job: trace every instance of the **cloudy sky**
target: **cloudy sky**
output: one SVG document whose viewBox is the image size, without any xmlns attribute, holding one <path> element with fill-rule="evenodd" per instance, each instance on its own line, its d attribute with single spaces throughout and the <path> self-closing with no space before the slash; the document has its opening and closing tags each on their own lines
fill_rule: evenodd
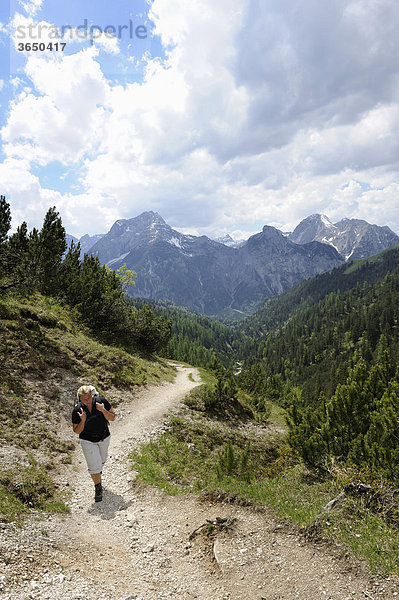
<svg viewBox="0 0 399 600">
<path fill-rule="evenodd" d="M 396 0 L 117 0 L 68 0 L 13 0 L 0 8 L 0 190 L 11 204 L 14 227 L 25 219 L 30 227 L 41 225 L 46 210 L 55 204 L 68 232 L 77 236 L 106 232 L 117 218 L 130 218 L 146 210 L 158 211 L 169 224 L 183 232 L 215 236 L 230 232 L 236 237 L 247 237 L 267 223 L 289 231 L 308 214 L 325 213 L 333 222 L 345 217 L 361 218 L 399 231 L 399 8 Z M 25 43 L 36 43 L 46 50 L 27 50 Z"/>
</svg>

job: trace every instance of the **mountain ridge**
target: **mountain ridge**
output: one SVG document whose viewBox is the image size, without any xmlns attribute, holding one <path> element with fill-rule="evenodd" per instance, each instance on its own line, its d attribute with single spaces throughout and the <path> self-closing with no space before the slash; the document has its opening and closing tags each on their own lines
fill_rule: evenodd
<svg viewBox="0 0 399 600">
<path fill-rule="evenodd" d="M 289 236 L 292 241 L 299 244 L 317 241 L 331 245 L 336 248 L 346 261 L 356 259 L 365 258 L 379 253 L 387 248 L 399 243 L 399 236 L 392 231 L 388 226 L 378 226 L 361 219 L 353 219 L 345 218 L 333 224 L 326 215 L 314 214 L 302 220 Z"/>
<path fill-rule="evenodd" d="M 399 237 L 387 227 L 372 225 L 361 219 L 344 219 L 334 224 L 326 215 L 314 214 L 301 221 L 292 233 L 288 234 L 270 225 L 264 225 L 262 231 L 251 236 L 246 241 L 236 242 L 228 234 L 215 240 L 205 235 L 199 236 L 185 234 L 171 227 L 159 213 L 151 210 L 142 213 L 135 217 L 117 220 L 104 236 L 82 236 L 82 242 L 95 241 L 86 252 L 98 256 L 101 263 L 116 270 L 123 265 L 137 273 L 136 286 L 129 292 L 132 296 L 172 302 L 202 314 L 235 320 L 251 314 L 268 298 L 282 293 L 298 282 L 329 270 L 354 257 L 363 258 L 379 252 L 399 241 Z"/>
<path fill-rule="evenodd" d="M 167 300 L 204 314 L 215 315 L 226 309 L 241 311 L 245 314 L 250 314 L 267 297 L 280 293 L 298 281 L 330 269 L 343 261 L 333 247 L 317 242 L 301 245 L 295 244 L 274 227 L 265 225 L 261 232 L 252 236 L 239 248 L 229 247 L 204 235 L 200 236 L 186 235 L 170 227 L 157 212 L 147 211 L 131 219 L 116 221 L 108 233 L 99 240 L 90 250 L 104 264 L 115 269 L 124 264 L 139 274 L 132 295 L 159 300 Z"/>
</svg>

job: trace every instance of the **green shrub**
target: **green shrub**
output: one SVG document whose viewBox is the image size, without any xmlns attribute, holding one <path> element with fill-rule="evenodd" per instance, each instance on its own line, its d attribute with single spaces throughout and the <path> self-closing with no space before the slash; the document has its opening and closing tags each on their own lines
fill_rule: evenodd
<svg viewBox="0 0 399 600">
<path fill-rule="evenodd" d="M 36 508 L 42 508 L 46 502 L 54 497 L 55 490 L 55 486 L 54 482 L 44 467 L 31 458 L 29 466 L 21 467 L 0 471 L 0 484 L 9 494 L 13 494 L 16 498 L 24 504 Z"/>
<path fill-rule="evenodd" d="M 22 501 L 18 498 L 11 492 L 9 492 L 0 482 L 0 521 L 9 522 L 14 521 L 21 515 L 27 512 L 27 508 Z"/>
</svg>

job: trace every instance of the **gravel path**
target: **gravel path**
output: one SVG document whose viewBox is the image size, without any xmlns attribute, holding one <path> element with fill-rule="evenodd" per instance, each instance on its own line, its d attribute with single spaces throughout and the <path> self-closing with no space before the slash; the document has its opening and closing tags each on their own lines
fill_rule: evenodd
<svg viewBox="0 0 399 600">
<path fill-rule="evenodd" d="M 398 583 L 388 579 L 371 579 L 360 570 L 332 555 L 328 549 L 305 541 L 293 530 L 280 524 L 267 512 L 220 502 L 216 503 L 190 496 L 169 497 L 157 490 L 136 484 L 127 463 L 127 454 L 140 443 L 162 432 L 165 412 L 176 409 L 189 390 L 200 382 L 197 370 L 179 367 L 175 382 L 142 390 L 117 409 L 117 418 L 112 425 L 110 455 L 104 470 L 104 498 L 102 503 L 93 503 L 93 489 L 80 448 L 77 449 L 75 468 L 70 470 L 69 484 L 71 489 L 70 514 L 65 516 L 55 515 L 42 520 L 36 516 L 22 530 L 11 524 L 2 524 L 0 530 L 0 599 L 5 600 L 73 600 L 165 600 L 169 599 L 228 600 L 365 600 L 385 600 L 398 597 Z M 236 523 L 231 532 L 221 533 L 212 541 L 200 534 L 190 542 L 189 535 L 206 520 L 217 517 L 235 517 Z"/>
</svg>

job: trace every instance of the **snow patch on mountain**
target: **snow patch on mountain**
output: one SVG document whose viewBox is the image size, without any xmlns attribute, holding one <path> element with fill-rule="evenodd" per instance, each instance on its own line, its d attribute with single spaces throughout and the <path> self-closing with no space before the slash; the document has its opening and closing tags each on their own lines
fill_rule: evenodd
<svg viewBox="0 0 399 600">
<path fill-rule="evenodd" d="M 127 256 L 128 256 L 129 252 L 123 254 L 118 257 L 111 260 L 106 263 L 106 267 L 107 265 L 108 267 L 121 261 Z"/>
<path fill-rule="evenodd" d="M 183 248 L 183 247 L 179 238 L 173 237 L 167 242 L 170 243 L 172 245 L 174 245 L 179 248 Z"/>
<path fill-rule="evenodd" d="M 332 228 L 334 228 L 335 227 L 333 223 L 330 221 L 326 215 L 321 214 L 320 217 L 321 222 L 327 227 Z"/>
</svg>

